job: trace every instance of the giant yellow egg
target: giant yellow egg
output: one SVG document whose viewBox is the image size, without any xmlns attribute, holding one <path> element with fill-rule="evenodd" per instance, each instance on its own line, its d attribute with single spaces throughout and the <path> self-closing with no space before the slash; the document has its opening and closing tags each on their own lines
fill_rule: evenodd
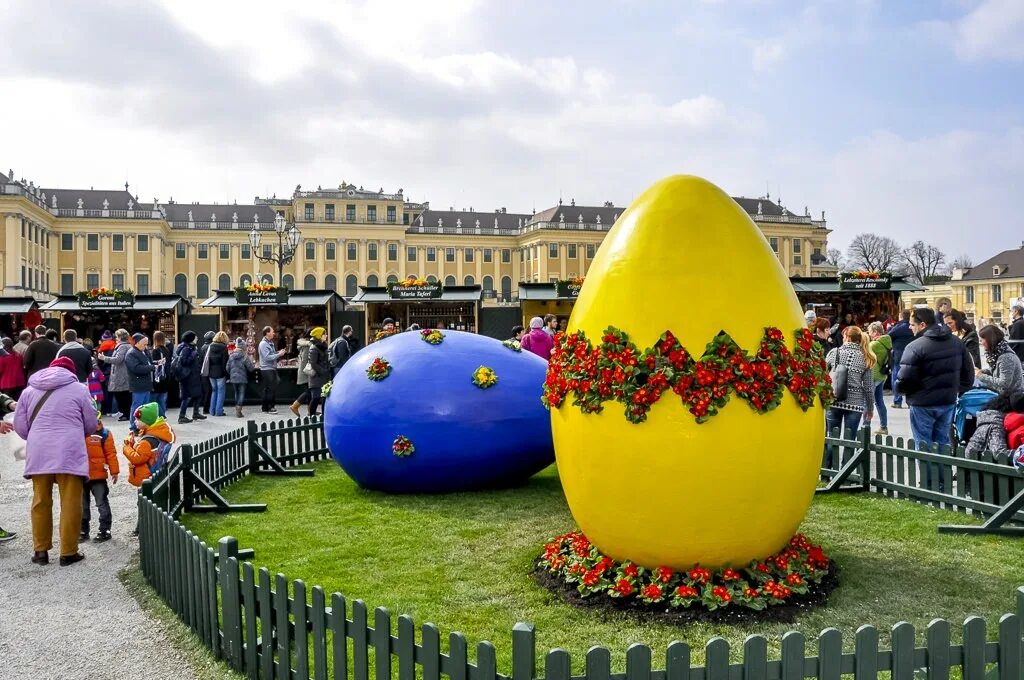
<svg viewBox="0 0 1024 680">
<path fill-rule="evenodd" d="M 667 391 L 651 406 L 645 421 L 634 424 L 624 417 L 624 405 L 607 400 L 599 413 L 586 413 L 569 399 L 550 410 L 559 473 L 572 514 L 584 533 L 606 555 L 652 567 L 743 565 L 778 552 L 797 530 L 811 502 L 816 485 L 824 440 L 824 410 L 818 398 L 803 409 L 786 389 L 777 407 L 762 414 L 734 394 L 717 414 L 700 423 L 676 394 Z M 580 330 L 598 346 L 608 326 L 622 330 L 640 349 L 655 345 L 665 331 L 671 331 L 692 357 L 699 358 L 710 341 L 724 330 L 742 350 L 756 352 L 768 326 L 783 330 L 788 349 L 794 349 L 794 334 L 805 326 L 800 306 L 783 268 L 760 230 L 729 196 L 710 182 L 694 176 L 673 176 L 657 182 L 636 199 L 610 230 L 590 269 L 569 322 L 568 335 Z"/>
</svg>

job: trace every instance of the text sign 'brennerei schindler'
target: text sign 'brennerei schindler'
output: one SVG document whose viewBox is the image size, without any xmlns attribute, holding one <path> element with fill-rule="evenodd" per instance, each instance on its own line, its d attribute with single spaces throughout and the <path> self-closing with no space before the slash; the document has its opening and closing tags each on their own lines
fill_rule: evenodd
<svg viewBox="0 0 1024 680">
<path fill-rule="evenodd" d="M 442 286 L 438 283 L 427 283 L 423 285 L 405 285 L 394 283 L 388 285 L 388 290 L 389 294 L 392 299 L 428 299 L 441 297 L 442 291 Z"/>
</svg>

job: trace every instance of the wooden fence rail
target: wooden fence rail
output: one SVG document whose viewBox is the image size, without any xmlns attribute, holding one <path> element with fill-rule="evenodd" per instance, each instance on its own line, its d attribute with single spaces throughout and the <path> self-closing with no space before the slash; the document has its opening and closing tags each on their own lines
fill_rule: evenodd
<svg viewBox="0 0 1024 680">
<path fill-rule="evenodd" d="M 366 604 L 253 566 L 234 538 L 223 537 L 216 547 L 207 545 L 177 520 L 182 511 L 195 511 L 204 496 L 213 501 L 211 509 L 225 511 L 251 508 L 218 503 L 219 491 L 247 474 L 290 474 L 293 467 L 328 456 L 319 419 L 307 419 L 245 428 L 181 450 L 181 454 L 144 485 L 139 497 L 140 560 L 144 576 L 166 603 L 215 655 L 251 678 L 366 680 L 533 680 L 796 680 L 804 678 L 865 680 L 885 673 L 894 680 L 949 678 L 951 670 L 965 680 L 1019 680 L 1024 677 L 1024 586 L 1016 590 L 1016 610 L 993 623 L 976 616 L 965 619 L 955 642 L 952 623 L 934 619 L 923 633 L 924 646 L 919 646 L 917 630 L 905 621 L 891 627 L 889 649 L 881 648 L 878 628 L 861 626 L 850 641 L 837 628 L 824 629 L 815 639 L 793 630 L 782 637 L 779 658 L 769 658 L 769 640 L 761 635 L 750 635 L 738 651 L 718 636 L 705 643 L 703 665 L 692 665 L 690 645 L 674 641 L 658 657 L 649 646 L 634 644 L 626 650 L 624 671 L 612 669 L 610 649 L 593 646 L 575 666 L 585 671 L 579 676 L 569 652 L 557 648 L 538 656 L 534 626 L 520 622 L 510 631 L 512 666 L 507 674 L 498 670 L 496 648 L 489 642 L 478 643 L 472 656 L 469 641 L 459 633 L 448 634 L 447 652 L 442 652 L 441 631 L 429 622 L 418 627 L 408 615 L 394 618 L 385 608 L 369 609 Z M 917 452 L 900 440 L 875 438 L 860 433 L 857 440 L 844 440 L 833 433 L 827 442 L 850 449 L 833 469 L 822 468 L 823 479 L 836 479 L 849 461 L 855 461 L 834 491 L 856 488 L 937 505 L 964 512 L 996 515 L 1003 509 L 993 499 L 1012 496 L 1022 485 L 1013 469 L 986 461 L 967 461 L 954 455 Z M 947 467 L 946 487 L 939 490 L 937 476 L 923 486 L 917 465 L 932 464 Z"/>
</svg>

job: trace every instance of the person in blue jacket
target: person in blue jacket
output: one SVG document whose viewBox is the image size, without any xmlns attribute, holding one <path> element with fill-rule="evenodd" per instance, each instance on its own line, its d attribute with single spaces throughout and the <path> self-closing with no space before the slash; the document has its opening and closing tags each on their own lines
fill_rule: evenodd
<svg viewBox="0 0 1024 680">
<path fill-rule="evenodd" d="M 890 329 L 887 334 L 892 339 L 891 378 L 893 389 L 893 408 L 903 408 L 903 401 L 904 395 L 896 390 L 895 386 L 899 376 L 899 369 L 902 356 L 905 349 L 915 337 L 910 325 L 911 311 L 903 310 L 901 320 Z"/>
</svg>

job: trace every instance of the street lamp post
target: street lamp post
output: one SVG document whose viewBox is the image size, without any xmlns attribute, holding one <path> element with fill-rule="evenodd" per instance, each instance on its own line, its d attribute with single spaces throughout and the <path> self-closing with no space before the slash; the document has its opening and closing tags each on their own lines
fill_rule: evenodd
<svg viewBox="0 0 1024 680">
<path fill-rule="evenodd" d="M 269 257 L 260 255 L 259 247 L 262 235 L 255 225 L 249 233 L 249 239 L 253 254 L 259 261 L 265 262 L 276 263 L 278 268 L 278 274 L 277 285 L 283 285 L 283 267 L 294 259 L 300 240 L 300 232 L 294 224 L 289 228 L 285 218 L 278 214 L 275 218 L 273 233 L 277 235 L 278 245 L 276 251 L 272 251 Z"/>
</svg>

